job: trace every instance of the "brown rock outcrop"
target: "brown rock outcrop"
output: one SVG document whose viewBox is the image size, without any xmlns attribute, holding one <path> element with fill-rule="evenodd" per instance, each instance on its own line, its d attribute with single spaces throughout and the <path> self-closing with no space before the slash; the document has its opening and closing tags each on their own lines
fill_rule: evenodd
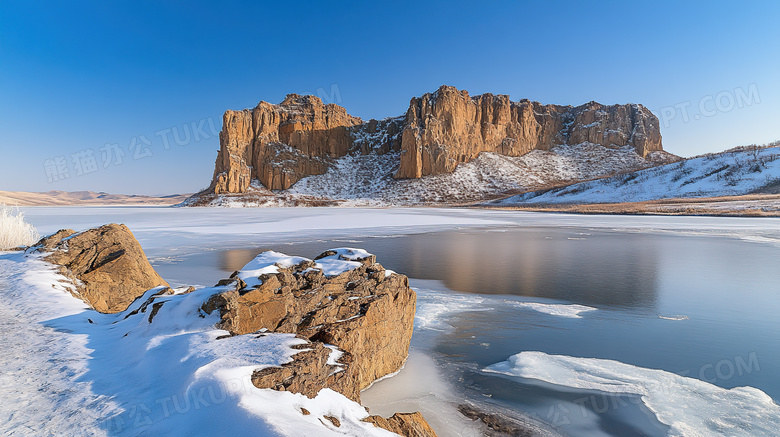
<svg viewBox="0 0 780 437">
<path fill-rule="evenodd" d="M 34 248 L 41 251 L 52 251 L 43 259 L 61 267 L 61 272 L 75 282 L 78 296 L 96 310 L 105 313 L 115 313 L 123 311 L 137 298 L 143 295 L 145 291 L 158 286 L 168 286 L 149 263 L 140 245 L 127 227 L 119 224 L 110 224 L 78 233 L 71 230 L 62 230 L 39 241 Z"/>
<path fill-rule="evenodd" d="M 344 156 L 352 145 L 352 138 L 347 128 L 363 123 L 361 119 L 347 114 L 344 108 L 334 104 L 324 104 L 318 97 L 290 94 L 279 106 L 261 101 L 253 110 L 226 111 L 223 118 L 223 128 L 220 134 L 220 149 L 210 190 L 216 193 L 233 193 L 247 191 L 252 179 L 256 179 L 269 189 L 287 189 L 303 176 L 325 173 L 329 159 Z"/>
<path fill-rule="evenodd" d="M 436 437 L 436 434 L 419 411 L 412 413 L 396 413 L 391 417 L 387 419 L 376 415 L 367 417 L 364 421 L 372 423 L 376 426 L 405 437 Z"/>
<path fill-rule="evenodd" d="M 218 309 L 222 320 L 218 326 L 234 334 L 245 334 L 264 329 L 276 332 L 294 333 L 311 341 L 334 345 L 345 353 L 340 362 L 346 364 L 344 372 L 353 380 L 354 387 L 341 385 L 324 385 L 358 401 L 358 393 L 377 379 L 399 370 L 406 359 L 412 334 L 416 300 L 415 292 L 409 288 L 407 276 L 394 273 L 388 274 L 372 255 L 366 258 L 354 260 L 360 266 L 334 276 L 325 276 L 320 269 L 312 269 L 314 261 L 304 261 L 287 268 L 279 268 L 279 273 L 260 276 L 261 284 L 250 288 L 234 274 L 233 278 L 222 283 L 235 283 L 235 288 L 212 297 L 202 308 L 209 314 Z M 326 252 L 318 258 L 335 256 L 333 252 Z"/>
<path fill-rule="evenodd" d="M 288 364 L 257 369 L 250 378 L 256 387 L 304 394 L 314 398 L 322 388 L 330 388 L 359 403 L 360 391 L 377 379 L 400 369 L 406 359 L 412 334 L 417 295 L 408 287 L 408 277 L 384 270 L 373 255 L 355 249 L 336 249 L 322 254 L 313 261 L 304 259 L 296 264 L 263 267 L 258 270 L 272 272 L 253 277 L 254 273 L 239 272 L 217 285 L 230 286 L 220 290 L 199 307 L 208 314 L 219 311 L 221 321 L 216 325 L 235 335 L 248 334 L 262 330 L 293 333 L 310 341 L 292 347 L 300 350 Z M 140 245 L 125 225 L 110 224 L 79 233 L 65 229 L 42 239 L 31 249 L 49 253 L 43 259 L 61 266 L 61 272 L 74 281 L 79 297 L 101 312 L 116 313 L 127 310 L 122 318 L 141 317 L 151 324 L 167 313 L 161 310 L 173 297 L 194 292 L 194 288 L 171 290 L 149 264 Z M 387 419 L 371 415 L 366 421 L 405 436 L 436 437 L 420 413 L 401 413 Z M 323 416 L 337 427 L 341 425 L 338 417 Z M 301 408 L 302 415 L 311 413 Z"/>
<path fill-rule="evenodd" d="M 353 400 L 359 401 L 359 388 L 354 377 L 354 369 L 351 365 L 351 357 L 343 354 L 338 361 L 339 365 L 333 365 L 328 363 L 329 358 L 334 351 L 320 342 L 308 342 L 308 343 L 293 347 L 302 351 L 293 356 L 293 361 L 280 367 L 268 367 L 254 372 L 252 376 L 252 384 L 259 388 L 268 388 L 280 391 L 288 391 L 302 394 L 313 399 L 322 388 L 329 388 L 340 393 Z"/>
<path fill-rule="evenodd" d="M 415 178 L 454 171 L 458 164 L 470 161 L 483 152 L 492 152 L 509 156 L 520 156 L 535 149 L 548 150 L 554 146 L 568 144 L 573 145 L 588 142 L 608 147 L 632 146 L 639 155 L 645 157 L 650 151 L 661 150 L 661 140 L 658 119 L 642 105 L 617 105 L 607 106 L 592 102 L 576 107 L 542 104 L 523 99 L 518 102 L 511 102 L 508 96 L 488 94 L 470 97 L 468 93 L 449 86 L 442 86 L 436 91 L 411 100 L 403 133 L 401 163 L 395 178 Z"/>
<path fill-rule="evenodd" d="M 470 97 L 468 93 L 449 86 L 442 86 L 435 92 L 412 98 L 405 116 L 365 122 L 346 113 L 344 108 L 334 104 L 325 105 L 318 97 L 292 94 L 277 106 L 263 101 L 252 110 L 226 111 L 224 118 L 214 176 L 208 192 L 216 194 L 247 192 L 253 179 L 272 190 L 287 189 L 303 177 L 325 173 L 334 159 L 350 154 L 401 152 L 396 178 L 417 178 L 454 171 L 458 164 L 471 161 L 484 151 L 518 157 L 535 149 L 546 150 L 559 145 L 574 145 L 587 142 L 608 147 L 630 146 L 643 157 L 662 148 L 658 119 L 642 105 L 633 104 L 609 106 L 591 102 L 577 107 L 541 104 L 527 100 L 512 103 L 506 95 L 486 94 Z"/>
</svg>

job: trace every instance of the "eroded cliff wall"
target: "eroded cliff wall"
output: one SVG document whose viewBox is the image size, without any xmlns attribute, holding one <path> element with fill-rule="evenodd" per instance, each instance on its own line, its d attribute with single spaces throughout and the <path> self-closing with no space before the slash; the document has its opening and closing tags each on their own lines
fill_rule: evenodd
<svg viewBox="0 0 780 437">
<path fill-rule="evenodd" d="M 277 106 L 263 101 L 251 110 L 225 112 L 214 176 L 209 191 L 216 194 L 246 192 L 253 179 L 272 190 L 287 189 L 303 177 L 325 173 L 333 160 L 349 154 L 400 152 L 400 162 L 394 178 L 404 179 L 453 172 L 458 164 L 471 161 L 484 151 L 519 157 L 535 149 L 546 150 L 558 145 L 574 145 L 587 142 L 613 148 L 631 146 L 642 157 L 662 148 L 658 119 L 642 105 L 634 104 L 605 106 L 594 101 L 577 107 L 541 104 L 527 100 L 512 103 L 506 95 L 485 94 L 472 97 L 467 92 L 443 85 L 436 92 L 413 98 L 405 116 L 365 122 L 348 114 L 344 108 L 334 104 L 325 104 L 317 97 L 292 94 Z"/>
</svg>

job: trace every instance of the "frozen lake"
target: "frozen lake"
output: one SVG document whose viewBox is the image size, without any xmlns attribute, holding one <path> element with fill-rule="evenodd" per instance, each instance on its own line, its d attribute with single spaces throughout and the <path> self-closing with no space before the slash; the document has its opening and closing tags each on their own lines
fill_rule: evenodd
<svg viewBox="0 0 780 437">
<path fill-rule="evenodd" d="M 333 246 L 359 247 L 375 254 L 384 266 L 409 276 L 420 297 L 412 355 L 405 369 L 364 392 L 363 399 L 373 413 L 385 414 L 405 409 L 421 410 L 443 436 L 465 433 L 458 422 L 450 420 L 455 404 L 466 400 L 488 411 L 532 416 L 568 435 L 739 435 L 761 435 L 761 427 L 775 430 L 780 421 L 777 405 L 762 393 L 780 400 L 780 323 L 776 316 L 780 311 L 780 220 L 748 218 L 592 216 L 455 209 L 211 209 L 67 207 L 25 209 L 26 216 L 44 235 L 66 227 L 78 230 L 110 222 L 127 223 L 162 276 L 175 285 L 213 285 L 266 248 L 310 258 Z M 733 389 L 746 386 L 762 390 Z"/>
</svg>

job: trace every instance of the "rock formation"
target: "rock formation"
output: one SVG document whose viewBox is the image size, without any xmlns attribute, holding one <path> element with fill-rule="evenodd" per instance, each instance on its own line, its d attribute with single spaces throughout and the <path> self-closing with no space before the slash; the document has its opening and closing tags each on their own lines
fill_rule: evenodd
<svg viewBox="0 0 780 437">
<path fill-rule="evenodd" d="M 143 295 L 145 291 L 158 286 L 168 286 L 149 263 L 140 245 L 127 227 L 119 224 L 108 224 L 95 229 L 91 229 L 80 233 L 67 229 L 42 239 L 33 247 L 37 250 L 52 252 L 43 259 L 59 266 L 63 274 L 72 279 L 76 287 L 76 294 L 98 312 L 115 313 L 123 311 L 137 298 Z"/>
<path fill-rule="evenodd" d="M 363 123 L 359 118 L 348 115 L 343 107 L 333 104 L 324 105 L 318 97 L 291 94 L 277 106 L 263 101 L 252 110 L 226 111 L 223 118 L 223 128 L 220 134 L 220 151 L 217 159 L 211 190 L 218 194 L 228 192 L 245 192 L 251 180 L 256 179 L 269 189 L 286 189 L 305 175 L 325 173 L 329 159 L 346 155 L 352 143 L 348 128 Z"/>
<path fill-rule="evenodd" d="M 470 97 L 468 93 L 443 85 L 436 92 L 413 98 L 405 116 L 365 122 L 346 113 L 346 109 L 334 104 L 324 104 L 317 97 L 292 94 L 277 106 L 263 101 L 252 110 L 225 112 L 213 180 L 207 192 L 215 194 L 247 192 L 253 179 L 272 191 L 288 189 L 303 177 L 325 173 L 334 160 L 349 154 L 400 153 L 396 178 L 413 178 L 453 172 L 458 164 L 471 161 L 484 151 L 511 156 L 520 156 L 532 150 L 547 150 L 555 146 L 580 144 L 586 142 L 612 148 L 630 146 L 642 157 L 662 149 L 658 119 L 648 109 L 636 104 L 605 106 L 594 101 L 577 107 L 542 104 L 525 100 L 513 102 L 505 95 L 486 94 Z"/>
<path fill-rule="evenodd" d="M 202 316 L 218 312 L 220 320 L 216 327 L 227 330 L 232 335 L 267 335 L 266 332 L 292 333 L 309 341 L 292 347 L 300 350 L 290 362 L 278 367 L 267 367 L 253 372 L 251 379 L 255 387 L 300 393 L 313 399 L 322 388 L 330 388 L 359 403 L 361 391 L 379 378 L 400 370 L 407 357 L 413 329 L 416 295 L 409 287 L 407 277 L 384 269 L 371 254 L 361 250 L 344 248 L 327 251 L 313 260 L 266 252 L 214 288 L 206 301 L 195 304 Z M 31 249 L 48 253 L 43 259 L 61 267 L 61 272 L 73 281 L 77 289 L 77 295 L 101 313 L 117 313 L 127 310 L 121 318 L 138 317 L 150 325 L 158 321 L 164 304 L 174 305 L 172 297 L 193 293 L 195 288 L 171 290 L 148 262 L 140 245 L 125 225 L 110 224 L 78 233 L 65 229 L 42 239 Z M 400 413 L 387 419 L 370 415 L 365 421 L 407 437 L 435 437 L 435 433 L 419 413 Z M 326 416 L 336 427 L 340 426 L 338 418 Z"/>
<path fill-rule="evenodd" d="M 443 86 L 437 92 L 411 99 L 402 138 L 402 151 L 400 167 L 395 178 L 418 178 L 422 176 L 453 172 L 459 163 L 471 161 L 484 151 L 510 156 L 520 156 L 535 149 L 547 150 L 556 145 L 590 143 L 610 147 L 632 146 L 640 156 L 645 157 L 649 152 L 662 149 L 658 119 L 642 105 L 617 105 L 607 106 L 592 102 L 573 108 L 569 106 L 545 105 L 527 100 L 511 102 L 508 96 L 487 94 L 472 97 L 465 91 L 459 91 L 453 87 Z"/>
<path fill-rule="evenodd" d="M 308 367 L 305 373 L 297 370 L 300 365 L 294 361 L 285 369 L 258 371 L 252 378 L 257 386 L 282 388 L 311 395 L 320 390 L 312 387 L 329 387 L 359 402 L 359 392 L 377 379 L 399 370 L 406 359 L 412 334 L 416 300 L 415 292 L 409 288 L 407 276 L 386 271 L 371 254 L 341 250 L 324 252 L 313 261 L 302 259 L 291 265 L 276 266 L 271 271 L 252 278 L 257 284 L 246 284 L 250 279 L 238 272 L 222 285 L 233 284 L 234 289 L 215 295 L 203 307 L 208 314 L 218 309 L 222 320 L 219 327 L 235 334 L 243 334 L 266 330 L 276 332 L 294 333 L 313 342 L 334 345 L 344 352 L 336 365 L 327 365 L 329 349 L 320 347 L 309 347 L 304 360 Z M 352 263 L 351 269 L 329 276 L 314 266 L 333 261 Z"/>
<path fill-rule="evenodd" d="M 363 421 L 372 423 L 376 426 L 406 437 L 435 437 L 436 435 L 434 431 L 418 411 L 413 413 L 396 413 L 391 417 L 386 419 L 379 416 L 370 416 Z"/>
</svg>

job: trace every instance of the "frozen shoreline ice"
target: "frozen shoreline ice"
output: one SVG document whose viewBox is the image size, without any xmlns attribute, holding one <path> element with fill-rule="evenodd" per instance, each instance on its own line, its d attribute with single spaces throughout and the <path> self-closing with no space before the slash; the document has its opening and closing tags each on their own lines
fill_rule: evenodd
<svg viewBox="0 0 780 437">
<path fill-rule="evenodd" d="M 751 387 L 721 388 L 707 382 L 661 370 L 644 368 L 612 360 L 552 355 L 541 352 L 522 352 L 512 356 L 506 361 L 487 366 L 483 371 L 528 379 L 538 380 L 573 390 L 596 390 L 608 393 L 639 395 L 647 407 L 654 412 L 660 422 L 670 426 L 669 436 L 703 437 L 719 435 L 726 436 L 775 436 L 780 425 L 780 408 L 764 391 Z"/>
</svg>

